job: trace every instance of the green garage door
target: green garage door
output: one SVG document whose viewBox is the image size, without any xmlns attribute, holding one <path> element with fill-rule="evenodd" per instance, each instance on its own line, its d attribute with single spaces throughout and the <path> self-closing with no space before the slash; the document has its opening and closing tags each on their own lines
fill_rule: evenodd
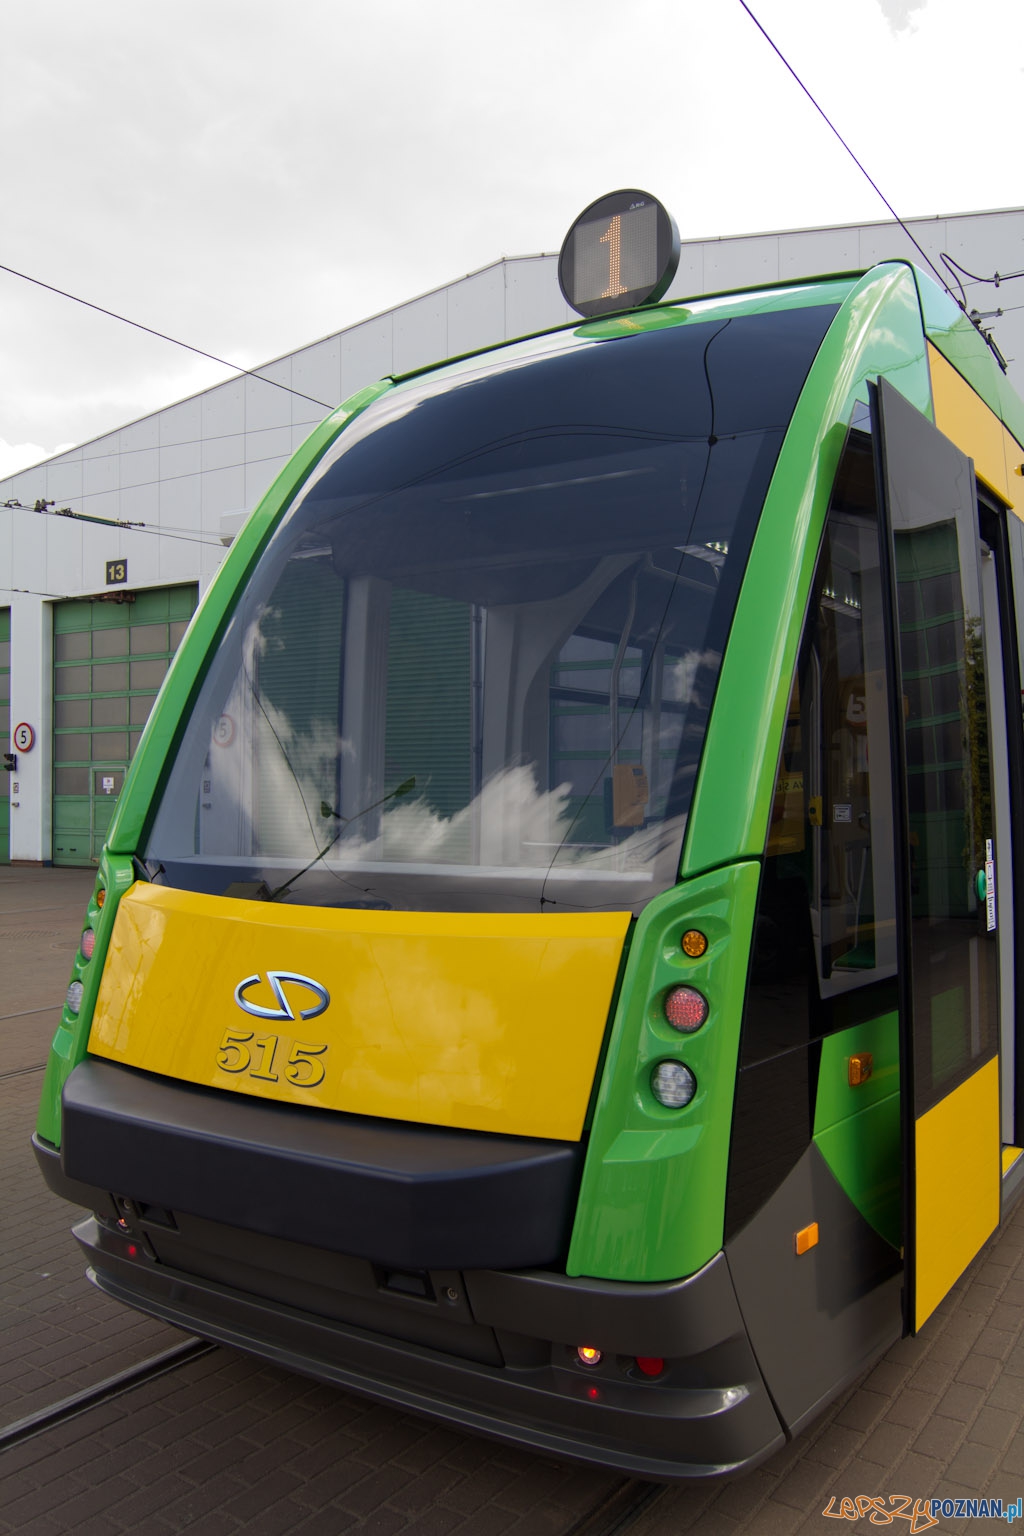
<svg viewBox="0 0 1024 1536">
<path fill-rule="evenodd" d="M 83 600 L 54 605 L 54 750 L 53 863 L 60 865 L 84 865 L 98 859 L 124 777 L 160 685 L 197 603 L 197 587 L 193 585 L 137 592 L 133 601 Z"/>
<path fill-rule="evenodd" d="M 0 608 L 0 735 L 3 741 L 3 752 L 13 751 L 11 740 L 10 697 L 10 608 Z M 0 864 L 9 863 L 10 787 L 12 775 L 5 771 L 0 771 Z"/>
</svg>

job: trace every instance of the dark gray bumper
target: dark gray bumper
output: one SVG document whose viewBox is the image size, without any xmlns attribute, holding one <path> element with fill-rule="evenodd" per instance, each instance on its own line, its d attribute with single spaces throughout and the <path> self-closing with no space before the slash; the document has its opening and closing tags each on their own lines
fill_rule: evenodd
<svg viewBox="0 0 1024 1536">
<path fill-rule="evenodd" d="M 723 1255 L 685 1282 L 644 1286 L 573 1278 L 545 1271 L 424 1272 L 423 1295 L 394 1291 L 395 1275 L 375 1264 L 185 1216 L 149 1219 L 139 1205 L 126 1211 L 106 1194 L 66 1180 L 56 1150 L 36 1141 L 36 1154 L 52 1188 L 69 1199 L 95 1204 L 102 1215 L 82 1221 L 74 1231 L 87 1256 L 90 1277 L 105 1293 L 176 1326 L 327 1382 L 514 1444 L 656 1480 L 700 1478 L 749 1470 L 785 1442 L 750 1349 Z M 602 1348 L 602 1362 L 589 1370 L 576 1361 L 575 1346 L 586 1343 Z M 660 1356 L 666 1363 L 661 1377 L 646 1379 L 636 1366 L 636 1356 Z"/>
</svg>

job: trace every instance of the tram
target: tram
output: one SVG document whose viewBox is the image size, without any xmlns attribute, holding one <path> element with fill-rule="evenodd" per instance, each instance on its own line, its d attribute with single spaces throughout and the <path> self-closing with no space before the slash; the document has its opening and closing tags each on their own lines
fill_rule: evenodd
<svg viewBox="0 0 1024 1536">
<path fill-rule="evenodd" d="M 96 1285 L 132 1307 L 312 1376 L 521 1445 L 658 1480 L 747 1470 L 786 1443 L 895 1339 L 922 1328 L 1024 1188 L 1024 1071 L 1016 958 L 1024 953 L 1024 741 L 1021 712 L 1024 411 L 977 329 L 929 277 L 905 261 L 753 290 L 665 302 L 679 235 L 656 200 L 629 190 L 586 209 L 563 246 L 559 277 L 580 321 L 366 388 L 329 416 L 283 470 L 232 546 L 174 661 L 117 804 L 49 1061 L 33 1146 L 48 1186 L 88 1212 L 74 1229 Z"/>
</svg>

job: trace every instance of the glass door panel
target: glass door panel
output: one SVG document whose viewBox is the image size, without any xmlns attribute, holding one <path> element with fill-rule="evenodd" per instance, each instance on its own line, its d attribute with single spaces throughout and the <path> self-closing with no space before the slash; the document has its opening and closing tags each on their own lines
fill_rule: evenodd
<svg viewBox="0 0 1024 1536">
<path fill-rule="evenodd" d="M 986 681 L 977 506 L 972 462 L 883 380 L 874 396 L 876 441 L 881 445 L 885 510 L 891 534 L 905 803 L 904 898 L 904 1131 L 907 1168 L 906 1211 L 908 1325 L 915 1331 L 928 1317 L 999 1222 L 1000 1195 L 999 1066 L 998 1059 L 1000 930 L 995 875 L 1004 862 L 1009 873 L 1008 828 L 995 826 L 991 768 L 993 732 L 1006 733 L 1001 698 L 991 710 Z"/>
</svg>

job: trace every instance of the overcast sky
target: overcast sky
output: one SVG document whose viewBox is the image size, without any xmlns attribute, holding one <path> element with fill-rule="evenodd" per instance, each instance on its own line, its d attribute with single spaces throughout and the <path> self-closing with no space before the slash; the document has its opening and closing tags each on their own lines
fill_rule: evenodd
<svg viewBox="0 0 1024 1536">
<path fill-rule="evenodd" d="M 248 367 L 298 347 L 505 255 L 557 249 L 572 217 L 599 194 L 627 184 L 654 192 L 675 214 L 683 239 L 885 218 L 888 214 L 735 0 L 345 0 L 94 0 L 0 0 L 2 154 L 0 158 L 0 262 Z M 904 218 L 1024 205 L 1024 4 L 1019 0 L 750 0 L 751 8 Z M 227 372 L 0 272 L 0 476 L 218 382 Z M 1000 270 L 1024 269 L 1024 251 L 1007 252 Z"/>
</svg>

